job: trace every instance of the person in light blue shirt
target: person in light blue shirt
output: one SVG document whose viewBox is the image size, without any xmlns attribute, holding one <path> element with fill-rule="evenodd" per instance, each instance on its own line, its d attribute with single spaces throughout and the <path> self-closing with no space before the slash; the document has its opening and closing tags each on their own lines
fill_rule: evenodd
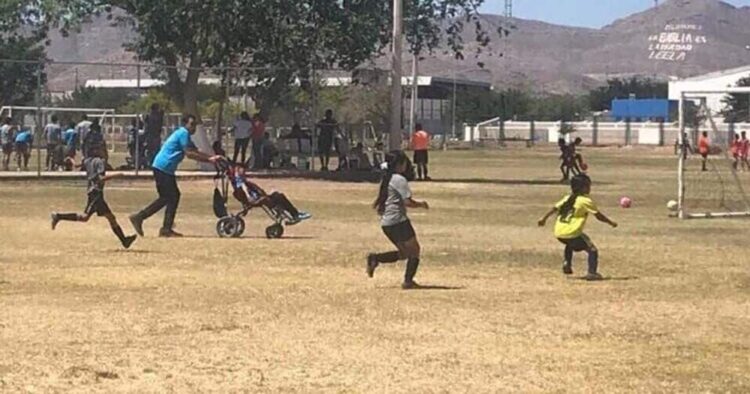
<svg viewBox="0 0 750 394">
<path fill-rule="evenodd" d="M 182 235 L 173 230 L 176 213 L 180 197 L 180 193 L 176 180 L 176 170 L 185 157 L 201 162 L 207 162 L 214 163 L 223 158 L 217 155 L 211 156 L 198 151 L 190 139 L 196 130 L 196 117 L 192 115 L 186 115 L 183 119 L 184 126 L 178 129 L 168 137 L 153 160 L 152 167 L 157 190 L 158 198 L 138 213 L 130 216 L 131 223 L 139 235 L 143 236 L 143 222 L 165 207 L 164 222 L 159 234 L 160 237 L 178 237 Z"/>
<path fill-rule="evenodd" d="M 23 161 L 23 169 L 26 170 L 28 169 L 28 163 L 31 153 L 33 142 L 33 136 L 29 130 L 25 128 L 21 132 L 16 135 L 15 140 L 15 145 L 17 168 L 20 171 L 22 167 L 21 165 Z"/>
</svg>

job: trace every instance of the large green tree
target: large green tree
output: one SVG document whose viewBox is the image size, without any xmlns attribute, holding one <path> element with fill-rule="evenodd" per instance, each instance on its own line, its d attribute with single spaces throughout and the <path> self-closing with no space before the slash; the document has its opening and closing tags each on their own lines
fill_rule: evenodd
<svg viewBox="0 0 750 394">
<path fill-rule="evenodd" d="M 0 62 L 0 105 L 19 105 L 30 104 L 34 101 L 39 75 L 44 83 L 46 78 L 40 60 L 44 60 L 44 40 L 46 31 L 41 19 L 44 4 L 38 4 L 32 1 L 14 0 L 3 0 L 0 4 L 0 57 L 21 61 L 30 61 L 35 63 L 11 62 Z"/>
</svg>

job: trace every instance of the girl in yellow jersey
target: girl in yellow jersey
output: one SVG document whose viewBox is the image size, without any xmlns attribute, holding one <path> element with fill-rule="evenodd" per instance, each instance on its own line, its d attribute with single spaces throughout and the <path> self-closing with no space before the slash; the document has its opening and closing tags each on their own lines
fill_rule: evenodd
<svg viewBox="0 0 750 394">
<path fill-rule="evenodd" d="M 572 193 L 563 198 L 537 222 L 540 227 L 545 225 L 548 218 L 557 213 L 557 219 L 555 224 L 554 233 L 558 240 L 565 245 L 563 268 L 563 273 L 568 275 L 573 273 L 572 268 L 572 260 L 574 252 L 586 251 L 588 255 L 588 269 L 587 280 L 599 280 L 603 277 L 597 272 L 598 264 L 598 249 L 584 232 L 584 228 L 589 214 L 593 214 L 599 221 L 606 223 L 613 227 L 618 227 L 616 223 L 600 212 L 593 200 L 589 196 L 591 185 L 591 179 L 586 174 L 579 174 L 572 178 L 571 183 Z"/>
</svg>

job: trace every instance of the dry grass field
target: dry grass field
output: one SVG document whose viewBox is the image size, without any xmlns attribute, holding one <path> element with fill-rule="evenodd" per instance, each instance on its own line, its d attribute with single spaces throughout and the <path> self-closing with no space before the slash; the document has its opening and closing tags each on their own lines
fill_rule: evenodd
<svg viewBox="0 0 750 394">
<path fill-rule="evenodd" d="M 86 191 L 81 182 L 0 182 L 0 392 L 721 392 L 750 393 L 750 220 L 680 221 L 668 218 L 664 203 L 675 196 L 675 158 L 667 152 L 633 149 L 587 149 L 595 201 L 621 225 L 617 230 L 591 220 L 587 230 L 601 250 L 600 270 L 608 280 L 593 283 L 577 279 L 585 273 L 585 256 L 577 255 L 572 279 L 561 274 L 562 246 L 552 237 L 552 228 L 537 228 L 536 218 L 568 190 L 557 182 L 557 153 L 551 149 L 517 150 L 433 153 L 432 175 L 437 182 L 412 184 L 417 197 L 429 200 L 432 210 L 411 212 L 424 252 L 417 281 L 436 288 L 408 291 L 399 289 L 404 265 L 381 266 L 372 280 L 364 274 L 366 252 L 390 248 L 369 205 L 376 191 L 376 184 L 263 179 L 260 184 L 283 191 L 315 218 L 289 230 L 283 240 L 266 240 L 263 231 L 269 220 L 257 212 L 251 216 L 243 239 L 220 239 L 214 234 L 215 219 L 211 211 L 211 181 L 181 182 L 183 197 L 177 221 L 185 239 L 157 239 L 161 214 L 146 222 L 147 237 L 123 252 L 102 218 L 83 224 L 62 222 L 54 233 L 49 227 L 50 210 L 82 210 Z M 151 182 L 115 182 L 108 187 L 108 200 L 128 233 L 132 231 L 126 217 L 155 196 Z M 634 199 L 634 207 L 625 211 L 616 205 L 623 194 Z"/>
</svg>

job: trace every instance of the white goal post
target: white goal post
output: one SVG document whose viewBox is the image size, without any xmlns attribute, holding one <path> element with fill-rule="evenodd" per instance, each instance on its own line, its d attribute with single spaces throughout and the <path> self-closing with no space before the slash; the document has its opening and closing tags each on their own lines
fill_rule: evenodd
<svg viewBox="0 0 750 394">
<path fill-rule="evenodd" d="M 707 103 L 707 96 L 726 96 L 732 94 L 741 94 L 750 96 L 750 87 L 730 87 L 725 89 L 685 91 L 681 93 L 678 108 L 679 124 L 678 143 L 680 147 L 678 154 L 678 205 L 677 216 L 681 219 L 708 218 L 750 217 L 750 202 L 743 186 L 747 181 L 739 176 L 729 153 L 729 146 L 734 133 L 733 129 L 721 130 L 715 121 L 716 114 L 712 113 Z M 687 113 L 686 106 L 688 102 L 699 103 L 695 122 L 693 130 L 698 131 L 702 128 L 710 137 L 712 148 L 717 146 L 721 152 L 718 160 L 709 159 L 702 169 L 692 168 L 688 169 L 688 150 L 691 142 L 684 140 L 687 136 Z M 695 197 L 696 190 L 701 188 L 713 196 L 708 198 L 702 197 L 704 202 L 711 200 L 716 205 L 697 208 L 686 201 Z M 688 188 L 688 183 L 693 184 L 693 189 Z M 750 177 L 747 173 L 743 177 Z"/>
</svg>

